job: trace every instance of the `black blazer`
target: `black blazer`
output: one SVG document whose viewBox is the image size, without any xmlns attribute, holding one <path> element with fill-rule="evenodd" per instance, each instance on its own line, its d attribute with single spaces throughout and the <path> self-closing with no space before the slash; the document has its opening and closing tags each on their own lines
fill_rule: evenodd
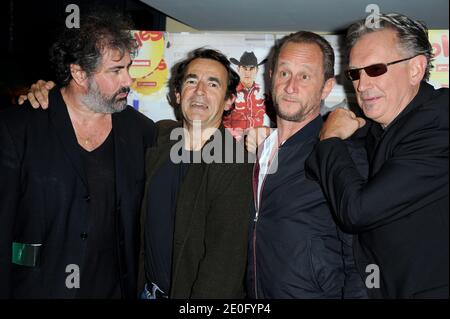
<svg viewBox="0 0 450 319">
<path fill-rule="evenodd" d="M 0 298 L 74 298 L 77 289 L 68 289 L 65 284 L 66 276 L 66 266 L 73 263 L 81 266 L 88 261 L 84 259 L 85 245 L 83 238 L 87 232 L 89 194 L 73 127 L 59 89 L 55 89 L 50 92 L 48 110 L 33 110 L 30 105 L 17 108 L 10 108 L 0 114 Z M 139 212 L 144 183 L 144 168 L 145 150 L 153 144 L 155 137 L 155 127 L 153 122 L 130 107 L 123 111 L 112 115 L 114 137 L 116 190 L 117 246 L 119 254 L 121 284 L 123 296 L 127 298 L 135 298 L 137 294 L 137 280 L 139 241 Z M 40 262 L 34 267 L 20 266 L 11 262 L 12 254 L 12 242 L 42 244 L 40 251 Z"/>
<path fill-rule="evenodd" d="M 310 176 L 319 180 L 336 216 L 347 230 L 358 234 L 355 245 L 355 256 L 360 273 L 366 278 L 370 273 L 369 283 L 374 271 L 365 267 L 371 264 L 378 265 L 380 274 L 380 287 L 368 289 L 372 297 L 393 298 L 403 298 L 448 297 L 449 250 L 449 205 L 448 182 L 449 120 L 448 89 L 435 90 L 428 84 L 423 82 L 417 95 L 410 103 L 383 132 L 379 124 L 370 122 L 364 130 L 367 132 L 366 143 L 370 166 L 368 179 L 363 178 L 356 170 L 344 146 L 344 141 L 337 138 L 332 138 L 321 141 L 307 161 L 307 169 Z"/>
</svg>

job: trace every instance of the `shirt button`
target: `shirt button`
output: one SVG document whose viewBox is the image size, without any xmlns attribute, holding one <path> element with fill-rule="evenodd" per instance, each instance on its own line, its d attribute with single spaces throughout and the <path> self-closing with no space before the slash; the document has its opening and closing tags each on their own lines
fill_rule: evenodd
<svg viewBox="0 0 450 319">
<path fill-rule="evenodd" d="M 89 202 L 91 198 L 90 195 L 86 195 L 84 198 L 86 202 Z"/>
<path fill-rule="evenodd" d="M 80 238 L 83 240 L 86 240 L 88 236 L 89 235 L 85 232 L 83 232 L 80 234 Z"/>
</svg>

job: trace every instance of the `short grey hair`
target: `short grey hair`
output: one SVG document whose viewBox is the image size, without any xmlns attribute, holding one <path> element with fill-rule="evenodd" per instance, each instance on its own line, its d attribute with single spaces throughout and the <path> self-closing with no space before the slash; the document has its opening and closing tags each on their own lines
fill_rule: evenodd
<svg viewBox="0 0 450 319">
<path fill-rule="evenodd" d="M 379 27 L 368 26 L 365 19 L 358 21 L 350 26 L 348 29 L 345 40 L 348 54 L 359 39 L 364 35 L 374 32 L 380 31 L 384 29 L 391 29 L 396 31 L 400 49 L 411 56 L 424 55 L 428 61 L 423 80 L 428 80 L 430 75 L 430 70 L 433 68 L 432 63 L 433 56 L 431 44 L 428 37 L 428 29 L 425 23 L 417 20 L 414 20 L 404 15 L 395 13 L 391 13 L 387 14 L 381 14 L 376 16 L 375 19 L 379 18 Z"/>
</svg>

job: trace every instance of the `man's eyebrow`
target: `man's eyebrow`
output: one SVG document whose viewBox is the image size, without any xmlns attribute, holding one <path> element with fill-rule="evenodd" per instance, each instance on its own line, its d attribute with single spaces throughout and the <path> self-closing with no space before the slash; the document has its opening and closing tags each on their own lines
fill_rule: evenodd
<svg viewBox="0 0 450 319">
<path fill-rule="evenodd" d="M 132 62 L 128 63 L 125 67 L 124 65 L 119 65 L 113 66 L 107 69 L 110 70 L 117 70 L 121 69 L 126 68 L 128 69 L 132 64 Z"/>
<path fill-rule="evenodd" d="M 220 86 L 221 83 L 219 79 L 220 78 L 214 77 L 210 77 L 209 76 L 208 81 L 210 81 L 217 82 Z"/>
<path fill-rule="evenodd" d="M 304 68 L 311 72 L 315 71 L 314 70 L 314 68 L 312 66 L 305 64 L 301 66 L 305 67 Z"/>
<path fill-rule="evenodd" d="M 303 68 L 306 69 L 311 72 L 314 71 L 314 68 L 310 65 L 304 63 L 304 64 L 299 65 Z M 291 64 L 286 62 L 281 62 L 278 66 L 278 68 L 281 67 L 285 66 L 289 66 Z"/>
<path fill-rule="evenodd" d="M 126 67 L 119 65 L 121 66 L 113 66 L 107 69 L 110 70 L 118 70 L 123 69 Z"/>
<path fill-rule="evenodd" d="M 198 76 L 195 74 L 187 74 L 184 78 L 184 80 L 191 79 L 198 79 Z"/>
<path fill-rule="evenodd" d="M 275 67 L 277 68 L 289 66 L 290 64 L 286 62 L 281 62 Z"/>
<path fill-rule="evenodd" d="M 210 76 L 209 78 L 208 76 L 208 81 L 212 82 L 216 82 L 217 84 L 221 85 L 221 82 L 219 78 L 218 77 Z M 189 79 L 198 79 L 198 76 L 195 74 L 187 74 L 184 79 L 183 81 L 185 81 Z"/>
</svg>

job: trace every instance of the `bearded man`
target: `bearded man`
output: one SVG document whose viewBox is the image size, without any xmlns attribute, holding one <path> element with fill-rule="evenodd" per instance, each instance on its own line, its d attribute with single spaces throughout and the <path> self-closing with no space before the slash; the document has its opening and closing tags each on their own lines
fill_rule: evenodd
<svg viewBox="0 0 450 319">
<path fill-rule="evenodd" d="M 136 44 L 128 30 L 133 28 L 119 16 L 86 16 L 80 29 L 67 29 L 52 47 L 51 58 L 55 68 L 59 85 L 50 91 L 48 110 L 34 109 L 29 104 L 24 107 L 7 109 L 0 116 L 0 291 L 0 298 L 136 298 L 140 231 L 139 215 L 144 183 L 145 151 L 155 140 L 155 127 L 153 122 L 127 105 L 126 100 L 132 80 L 128 71 Z"/>
</svg>

